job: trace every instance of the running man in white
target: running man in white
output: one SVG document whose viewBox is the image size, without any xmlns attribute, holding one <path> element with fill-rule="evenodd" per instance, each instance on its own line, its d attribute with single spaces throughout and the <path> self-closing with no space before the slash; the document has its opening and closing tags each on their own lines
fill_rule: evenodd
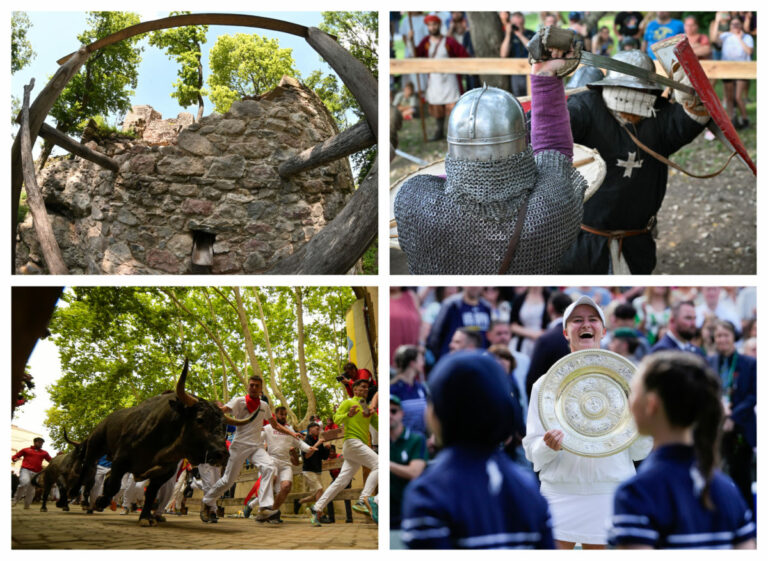
<svg viewBox="0 0 768 561">
<path fill-rule="evenodd" d="M 378 417 L 374 409 L 369 408 L 366 400 L 370 381 L 363 379 L 358 379 L 353 386 L 354 397 L 342 402 L 334 416 L 334 421 L 339 425 L 345 425 L 345 434 L 343 446 L 344 461 L 339 475 L 315 504 L 307 509 L 313 526 L 320 526 L 318 515 L 329 502 L 343 489 L 347 486 L 361 466 L 367 467 L 371 470 L 359 499 L 353 508 L 362 512 L 370 513 L 370 508 L 366 503 L 376 488 L 378 481 L 378 455 L 369 447 L 369 427 L 378 427 Z"/>
<path fill-rule="evenodd" d="M 257 416 L 252 422 L 237 427 L 229 452 L 230 456 L 223 475 L 205 494 L 200 514 L 202 522 L 217 522 L 216 511 L 216 499 L 232 486 L 239 474 L 245 460 L 249 459 L 252 464 L 259 468 L 262 479 L 258 494 L 260 510 L 255 517 L 257 521 L 263 521 L 278 516 L 279 511 L 272 509 L 273 501 L 273 480 L 276 470 L 272 459 L 264 448 L 264 435 L 263 424 L 268 423 L 275 429 L 295 438 L 300 436 L 289 429 L 277 423 L 268 404 L 261 400 L 263 382 L 260 376 L 252 375 L 248 382 L 248 393 L 244 396 L 235 397 L 221 408 L 225 413 L 241 418 L 253 415 L 258 410 Z"/>
<path fill-rule="evenodd" d="M 291 437 L 286 434 L 271 427 L 265 427 L 264 432 L 267 444 L 267 452 L 271 456 L 276 468 L 276 481 L 280 488 L 275 489 L 276 495 L 274 501 L 273 509 L 278 510 L 278 516 L 270 521 L 275 523 L 280 521 L 279 509 L 292 489 L 293 477 L 293 465 L 291 459 L 291 449 L 299 449 L 309 457 L 317 451 L 316 447 L 311 447 L 302 440 Z M 284 406 L 280 406 L 275 409 L 276 422 L 286 428 L 287 425 L 287 410 Z M 246 508 L 246 517 L 250 514 L 257 500 L 255 497 Z"/>
</svg>

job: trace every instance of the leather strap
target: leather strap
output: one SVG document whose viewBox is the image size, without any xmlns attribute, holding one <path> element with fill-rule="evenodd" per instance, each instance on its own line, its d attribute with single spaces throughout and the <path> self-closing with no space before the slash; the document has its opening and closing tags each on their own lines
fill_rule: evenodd
<svg viewBox="0 0 768 561">
<path fill-rule="evenodd" d="M 498 274 L 505 274 L 509 268 L 513 259 L 520 239 L 523 226 L 526 218 L 530 192 L 525 198 L 518 210 L 514 230 Z"/>
<path fill-rule="evenodd" d="M 592 234 L 608 238 L 610 242 L 615 239 L 619 241 L 619 254 L 621 254 L 623 246 L 623 238 L 646 234 L 651 232 L 653 226 L 651 225 L 643 229 L 631 230 L 601 230 L 582 224 L 581 229 Z M 654 216 L 648 224 L 655 224 L 655 217 Z"/>
<path fill-rule="evenodd" d="M 736 151 L 733 152 L 719 170 L 712 173 L 699 175 L 686 170 L 674 162 L 652 150 L 652 149 L 643 144 L 637 137 L 632 134 L 626 126 L 622 124 L 622 126 L 632 140 L 638 147 L 651 156 L 661 162 L 691 177 L 705 179 L 715 177 L 724 171 L 733 157 L 737 155 Z"/>
</svg>

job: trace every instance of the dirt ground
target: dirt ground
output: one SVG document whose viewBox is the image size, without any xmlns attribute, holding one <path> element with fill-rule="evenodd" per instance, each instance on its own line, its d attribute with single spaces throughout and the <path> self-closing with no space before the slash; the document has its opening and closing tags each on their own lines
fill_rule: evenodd
<svg viewBox="0 0 768 561">
<path fill-rule="evenodd" d="M 756 178 L 744 164 L 734 158 L 723 173 L 712 179 L 694 179 L 674 170 L 670 170 L 666 197 L 658 214 L 657 241 L 657 266 L 653 274 L 756 274 Z M 728 155 L 718 140 L 707 140 L 702 133 L 695 141 L 678 152 L 671 159 L 694 173 L 710 172 L 720 167 Z M 444 158 L 447 147 L 445 141 L 422 143 L 421 122 L 414 120 L 405 122 L 399 134 L 399 149 L 430 162 Z M 422 166 L 397 155 L 390 165 L 390 184 Z M 752 158 L 756 161 L 756 132 L 755 103 L 748 105 L 752 125 L 739 133 Z M 431 135 L 435 121 L 427 119 L 427 136 Z M 393 258 L 392 272 L 396 274 L 395 262 Z"/>
</svg>

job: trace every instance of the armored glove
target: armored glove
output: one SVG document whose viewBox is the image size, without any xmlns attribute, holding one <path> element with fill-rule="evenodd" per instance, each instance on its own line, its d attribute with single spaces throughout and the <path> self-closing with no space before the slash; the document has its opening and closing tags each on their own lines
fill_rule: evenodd
<svg viewBox="0 0 768 561">
<path fill-rule="evenodd" d="M 544 26 L 531 39 L 527 47 L 529 52 L 529 62 L 532 64 L 553 59 L 552 50 L 557 50 L 567 53 L 572 49 L 574 50 L 564 59 L 567 63 L 555 71 L 557 77 L 564 77 L 571 73 L 579 66 L 581 49 L 581 44 L 574 42 L 575 34 L 570 30 L 552 26 Z"/>
<path fill-rule="evenodd" d="M 683 107 L 689 117 L 701 124 L 705 124 L 709 121 L 710 116 L 705 106 L 698 95 L 689 93 L 679 90 L 675 90 L 674 93 L 675 98 Z M 677 81 L 685 85 L 691 86 L 690 80 L 678 61 L 674 61 L 672 65 L 672 78 Z"/>
</svg>

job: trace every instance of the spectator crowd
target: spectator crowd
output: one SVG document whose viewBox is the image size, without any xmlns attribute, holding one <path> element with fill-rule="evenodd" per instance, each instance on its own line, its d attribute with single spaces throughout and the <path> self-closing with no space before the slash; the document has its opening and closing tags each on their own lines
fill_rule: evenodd
<svg viewBox="0 0 768 561">
<path fill-rule="evenodd" d="M 754 61 L 757 26 L 756 12 L 507 12 L 498 12 L 498 26 L 489 32 L 488 21 L 482 21 L 484 35 L 495 34 L 499 37 L 475 38 L 466 12 L 449 12 L 390 12 L 390 56 L 440 58 L 473 57 L 528 58 L 527 44 L 540 26 L 552 25 L 572 30 L 584 50 L 604 56 L 611 56 L 621 51 L 640 49 L 654 59 L 652 44 L 675 35 L 686 34 L 699 60 Z M 428 74 L 393 75 L 390 83 L 391 103 L 406 120 L 418 117 L 421 104 L 436 121 L 435 129 L 429 140 L 444 139 L 444 122 L 461 94 L 482 84 L 476 75 Z M 723 104 L 737 129 L 750 126 L 746 108 L 750 81 L 723 79 Z M 510 75 L 507 89 L 517 97 L 529 94 L 525 75 Z M 487 51 L 489 45 L 498 45 L 492 52 L 477 53 L 475 46 Z"/>
</svg>

